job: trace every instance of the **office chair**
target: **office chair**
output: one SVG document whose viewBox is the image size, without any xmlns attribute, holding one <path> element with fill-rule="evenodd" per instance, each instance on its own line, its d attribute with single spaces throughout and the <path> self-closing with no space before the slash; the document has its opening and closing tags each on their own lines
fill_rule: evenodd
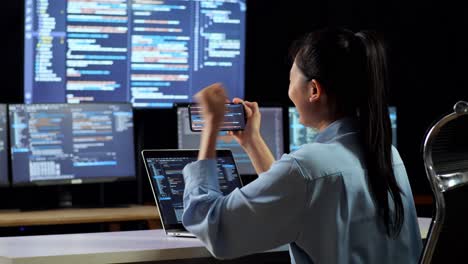
<svg viewBox="0 0 468 264">
<path fill-rule="evenodd" d="M 454 112 L 443 117 L 432 127 L 426 135 L 423 148 L 423 156 L 427 175 L 435 198 L 435 214 L 432 220 L 425 247 L 419 262 L 423 264 L 432 263 L 452 263 L 453 258 L 458 263 L 468 263 L 468 102 L 460 101 L 454 105 Z"/>
</svg>

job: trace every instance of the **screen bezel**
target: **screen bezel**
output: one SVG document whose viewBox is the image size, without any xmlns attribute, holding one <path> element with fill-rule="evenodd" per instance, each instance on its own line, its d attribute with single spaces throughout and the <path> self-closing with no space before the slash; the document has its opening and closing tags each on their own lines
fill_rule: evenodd
<svg viewBox="0 0 468 264">
<path fill-rule="evenodd" d="M 67 107 L 90 105 L 121 105 L 128 106 L 132 113 L 133 118 L 134 120 L 134 108 L 131 103 L 121 102 L 92 102 L 90 103 L 73 104 L 61 103 L 49 103 L 19 104 L 8 104 L 7 112 L 8 122 L 8 149 L 10 158 L 10 162 L 11 186 L 16 187 L 39 186 L 66 185 L 92 184 L 101 183 L 108 183 L 122 181 L 132 181 L 136 180 L 136 174 L 137 168 L 135 142 L 136 139 L 135 134 L 135 127 L 134 125 L 132 131 L 133 137 L 132 139 L 134 164 L 133 169 L 133 175 L 119 176 L 99 176 L 82 178 L 66 179 L 61 179 L 55 180 L 51 179 L 25 182 L 14 182 L 13 162 L 11 159 L 11 148 L 12 146 L 11 141 L 12 125 L 10 116 L 11 106 L 18 106 L 49 105 L 63 105 Z"/>
<path fill-rule="evenodd" d="M 141 151 L 141 153 L 146 171 L 148 181 L 149 181 L 151 190 L 153 195 L 160 218 L 161 224 L 166 233 L 171 232 L 188 232 L 182 223 L 172 224 L 165 224 L 163 217 L 161 213 L 161 207 L 159 198 L 156 193 L 155 188 L 151 179 L 151 173 L 148 167 L 147 162 L 147 158 L 163 158 L 180 157 L 184 157 L 197 158 L 199 150 L 195 149 L 182 149 L 184 150 L 176 149 L 147 149 Z M 234 163 L 237 171 L 238 168 L 235 160 L 230 149 L 216 149 L 216 157 L 228 157 L 232 159 Z M 238 171 L 239 178 L 241 187 L 245 186 L 244 185 L 241 176 Z M 185 187 L 185 181 L 184 184 Z"/>
<path fill-rule="evenodd" d="M 5 142 L 4 149 L 5 147 L 6 157 L 6 173 L 4 181 L 0 181 L 0 187 L 9 187 L 11 183 L 10 177 L 11 171 L 11 167 L 10 146 L 10 139 L 9 130 L 10 132 L 9 125 L 9 113 L 8 104 L 0 104 L 1 110 L 5 110 L 6 119 L 5 128 L 4 126 L 5 132 L 5 139 L 4 137 Z"/>
<path fill-rule="evenodd" d="M 244 122 L 244 125 L 237 129 L 225 129 L 224 130 L 223 125 L 221 125 L 219 131 L 241 131 L 245 129 L 245 124 L 246 126 L 247 119 L 244 106 L 243 105 L 243 104 L 230 103 L 226 103 L 225 105 L 234 106 L 240 106 L 238 107 L 239 109 L 240 107 Z M 200 132 L 203 130 L 201 129 L 195 129 L 193 125 L 192 110 L 193 106 L 198 107 L 198 105 L 196 104 L 190 104 L 188 105 L 189 121 L 189 126 L 192 132 Z"/>
</svg>

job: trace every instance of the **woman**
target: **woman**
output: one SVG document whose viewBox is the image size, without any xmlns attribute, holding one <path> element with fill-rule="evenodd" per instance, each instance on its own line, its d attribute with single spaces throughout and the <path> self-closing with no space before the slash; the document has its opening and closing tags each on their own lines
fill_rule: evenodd
<svg viewBox="0 0 468 264">
<path fill-rule="evenodd" d="M 266 250 L 289 243 L 292 263 L 417 263 L 422 248 L 416 213 L 411 190 L 405 168 L 397 150 L 391 146 L 391 130 L 385 93 L 386 87 L 386 64 L 383 46 L 374 35 L 368 32 L 355 33 L 343 29 L 339 30 L 323 30 L 311 33 L 300 42 L 293 54 L 294 61 L 290 73 L 289 97 L 295 105 L 304 125 L 318 129 L 319 133 L 314 143 L 303 145 L 299 150 L 285 155 L 275 162 L 259 132 L 260 116 L 257 104 L 235 98 L 234 102 L 244 104 L 248 118 L 246 130 L 233 134 L 250 157 L 259 175 L 258 179 L 226 196 L 222 196 L 218 187 L 215 157 L 216 134 L 223 117 L 225 98 L 224 90 L 220 84 L 209 86 L 195 96 L 204 109 L 203 115 L 207 121 L 202 136 L 198 161 L 184 167 L 185 187 L 183 225 L 202 240 L 213 255 L 220 258 L 231 258 Z"/>
</svg>

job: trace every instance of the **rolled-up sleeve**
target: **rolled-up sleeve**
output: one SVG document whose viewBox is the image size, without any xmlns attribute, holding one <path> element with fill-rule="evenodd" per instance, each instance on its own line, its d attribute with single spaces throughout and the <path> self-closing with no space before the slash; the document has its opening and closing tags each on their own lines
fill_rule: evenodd
<svg viewBox="0 0 468 264">
<path fill-rule="evenodd" d="M 202 160 L 187 165 L 183 171 L 185 182 L 183 224 L 189 231 L 197 236 L 214 256 L 218 258 L 232 258 L 267 250 L 292 242 L 298 237 L 303 225 L 303 215 L 306 204 L 307 182 L 301 173 L 296 160 L 287 155 L 283 155 L 282 159 L 274 163 L 269 171 L 263 173 L 254 181 L 240 189 L 237 188 L 227 196 L 223 196 L 219 188 L 216 160 Z"/>
</svg>

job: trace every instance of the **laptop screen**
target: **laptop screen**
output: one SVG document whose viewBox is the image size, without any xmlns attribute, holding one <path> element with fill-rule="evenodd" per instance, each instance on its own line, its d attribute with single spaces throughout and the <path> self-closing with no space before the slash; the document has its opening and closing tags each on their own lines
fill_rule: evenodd
<svg viewBox="0 0 468 264">
<path fill-rule="evenodd" d="M 173 229 L 184 230 L 182 222 L 184 182 L 182 171 L 185 166 L 189 163 L 197 160 L 198 150 L 144 150 L 142 153 L 148 175 L 158 208 L 164 229 L 167 231 Z M 224 195 L 228 194 L 236 188 L 242 186 L 241 180 L 234 160 L 230 150 L 217 150 L 218 176 L 220 188 Z"/>
</svg>

